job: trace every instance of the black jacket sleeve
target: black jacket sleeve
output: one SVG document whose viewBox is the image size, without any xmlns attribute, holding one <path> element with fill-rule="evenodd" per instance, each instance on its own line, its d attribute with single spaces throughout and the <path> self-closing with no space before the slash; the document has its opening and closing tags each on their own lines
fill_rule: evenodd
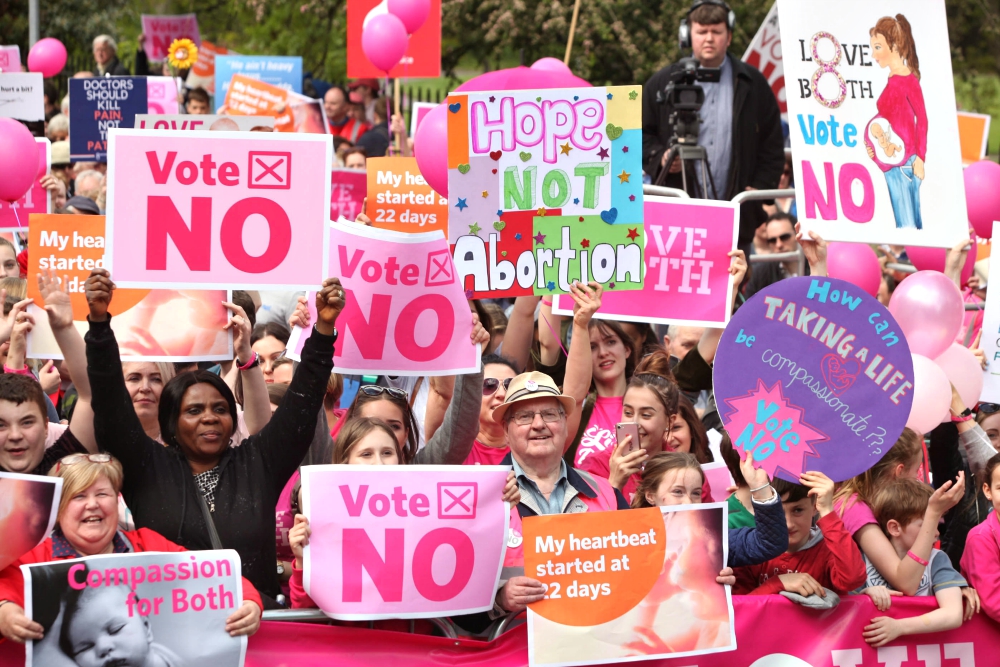
<svg viewBox="0 0 1000 667">
<path fill-rule="evenodd" d="M 755 101 L 758 145 L 756 151 L 757 159 L 750 177 L 750 187 L 760 190 L 777 188 L 784 167 L 785 157 L 780 112 L 776 98 L 766 80 L 758 71 L 753 70 L 753 89 L 752 94 Z"/>
<path fill-rule="evenodd" d="M 271 472 L 271 483 L 276 497 L 307 454 L 315 433 L 318 412 L 321 408 L 327 385 L 332 369 L 335 337 L 321 334 L 314 329 L 304 345 L 299 366 L 294 374 L 286 395 L 268 423 L 260 432 L 246 441 L 242 446 L 253 446 L 257 448 L 264 462 L 265 469 Z"/>
<path fill-rule="evenodd" d="M 661 104 L 656 103 L 657 90 L 662 91 L 663 83 L 666 78 L 661 71 L 653 75 L 644 86 L 642 105 L 642 144 L 643 170 L 655 181 L 660 167 L 660 161 L 667 148 L 666 144 L 663 140 L 661 128 Z"/>
</svg>

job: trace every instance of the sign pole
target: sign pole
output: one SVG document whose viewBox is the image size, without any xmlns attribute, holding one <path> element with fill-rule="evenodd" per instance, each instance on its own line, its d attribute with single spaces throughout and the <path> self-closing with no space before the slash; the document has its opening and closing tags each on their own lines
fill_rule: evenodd
<svg viewBox="0 0 1000 667">
<path fill-rule="evenodd" d="M 572 45 L 573 44 L 581 0 L 575 0 L 568 39 L 566 51 L 564 59 L 564 63 L 568 66 L 571 53 Z"/>
</svg>

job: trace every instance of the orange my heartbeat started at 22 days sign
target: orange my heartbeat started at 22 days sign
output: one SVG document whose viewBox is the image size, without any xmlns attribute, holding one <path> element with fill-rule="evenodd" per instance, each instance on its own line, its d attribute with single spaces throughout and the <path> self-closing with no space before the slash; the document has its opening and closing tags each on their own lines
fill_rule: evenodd
<svg viewBox="0 0 1000 667">
<path fill-rule="evenodd" d="M 448 237 L 448 214 L 447 199 L 440 196 L 428 185 L 422 176 L 413 157 L 368 158 L 367 165 L 367 213 L 374 227 L 410 233 L 440 230 Z"/>
</svg>

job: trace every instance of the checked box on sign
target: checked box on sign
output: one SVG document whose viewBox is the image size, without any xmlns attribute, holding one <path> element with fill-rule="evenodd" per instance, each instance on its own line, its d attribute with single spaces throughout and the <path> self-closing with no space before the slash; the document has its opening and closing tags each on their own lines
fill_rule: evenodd
<svg viewBox="0 0 1000 667">
<path fill-rule="evenodd" d="M 248 189 L 290 189 L 291 163 L 291 152 L 259 151 L 249 151 L 249 181 L 247 185 Z"/>
<path fill-rule="evenodd" d="M 455 282 L 455 275 L 453 261 L 449 250 L 441 250 L 427 254 L 427 264 L 425 276 L 425 286 L 438 286 L 451 284 Z"/>
<path fill-rule="evenodd" d="M 476 519 L 476 506 L 478 494 L 478 483 L 460 483 L 438 482 L 438 519 Z"/>
</svg>

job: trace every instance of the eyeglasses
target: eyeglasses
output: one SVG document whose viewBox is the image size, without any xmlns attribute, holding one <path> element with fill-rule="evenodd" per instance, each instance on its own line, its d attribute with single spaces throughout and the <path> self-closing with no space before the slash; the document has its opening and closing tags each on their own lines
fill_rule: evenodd
<svg viewBox="0 0 1000 667">
<path fill-rule="evenodd" d="M 511 419 L 516 424 L 520 426 L 529 425 L 533 423 L 535 415 L 541 415 L 543 422 L 548 423 L 557 423 L 565 414 L 562 410 L 556 409 L 546 409 L 541 411 L 523 411 L 515 412 Z"/>
<path fill-rule="evenodd" d="M 502 382 L 496 378 L 484 378 L 483 383 L 482 395 L 485 397 L 494 394 L 502 384 L 505 391 L 507 391 L 513 378 L 504 379 Z"/>
<path fill-rule="evenodd" d="M 992 403 L 981 403 L 978 407 L 977 412 L 988 415 L 993 414 L 1000 411 L 1000 404 Z"/>
<path fill-rule="evenodd" d="M 64 466 L 69 466 L 77 464 L 86 460 L 95 463 L 109 463 L 113 460 L 111 455 L 102 453 L 92 454 L 76 453 L 64 457 L 56 464 L 56 473 Z"/>
<path fill-rule="evenodd" d="M 378 385 L 365 385 L 360 388 L 360 391 L 366 395 L 372 397 L 379 396 L 386 392 L 393 397 L 404 401 L 408 399 L 408 396 L 406 392 L 400 389 L 391 387 L 385 387 Z"/>
<path fill-rule="evenodd" d="M 793 233 L 786 233 L 776 237 L 767 239 L 767 243 L 770 245 L 776 245 L 779 240 L 783 243 L 787 242 L 793 237 Z"/>
</svg>

